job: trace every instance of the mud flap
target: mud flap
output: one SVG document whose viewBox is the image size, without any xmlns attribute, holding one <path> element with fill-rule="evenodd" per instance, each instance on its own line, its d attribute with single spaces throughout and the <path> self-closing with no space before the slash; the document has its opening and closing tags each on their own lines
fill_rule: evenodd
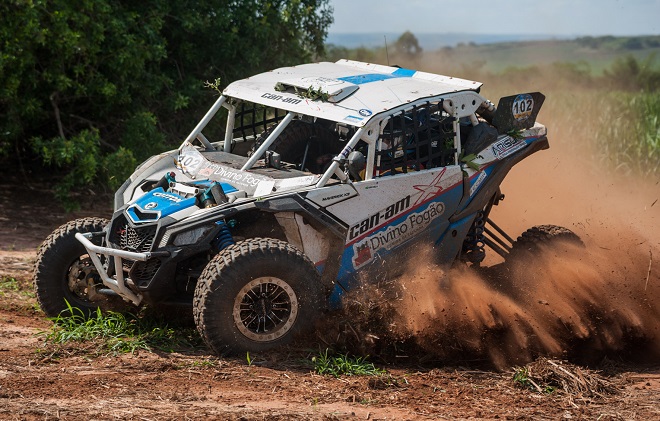
<svg viewBox="0 0 660 421">
<path fill-rule="evenodd" d="M 498 130 L 499 134 L 504 134 L 514 130 L 524 130 L 534 126 L 536 119 L 546 97 L 538 91 L 531 93 L 524 93 L 512 96 L 504 97 L 500 99 L 495 113 L 493 117 L 492 123 Z"/>
</svg>

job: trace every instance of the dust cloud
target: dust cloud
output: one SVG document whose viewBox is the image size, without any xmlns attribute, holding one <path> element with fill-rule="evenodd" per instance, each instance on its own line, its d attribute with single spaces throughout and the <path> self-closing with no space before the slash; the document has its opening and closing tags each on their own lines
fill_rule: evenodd
<svg viewBox="0 0 660 421">
<path fill-rule="evenodd" d="M 568 244 L 549 248 L 518 262 L 486 272 L 465 268 L 455 268 L 446 273 L 437 268 L 415 265 L 418 269 L 399 279 L 400 299 L 393 302 L 394 311 L 390 331 L 400 338 L 409 338 L 431 356 L 444 360 L 465 360 L 486 361 L 499 368 L 526 363 L 539 356 L 559 357 L 586 364 L 599 362 L 604 356 L 653 361 L 660 356 L 660 313 L 658 305 L 660 294 L 660 279 L 657 274 L 648 275 L 649 255 L 640 250 L 628 249 L 623 255 L 604 249 L 591 250 Z"/>
<path fill-rule="evenodd" d="M 485 363 L 502 369 L 531 361 L 539 356 L 558 357 L 585 364 L 599 363 L 604 358 L 657 362 L 660 357 L 660 205 L 660 188 L 657 181 L 640 179 L 607 172 L 585 161 L 572 145 L 560 145 L 534 155 L 513 169 L 501 187 L 507 198 L 491 214 L 492 219 L 514 237 L 534 225 L 548 224 L 563 225 L 577 233 L 585 241 L 586 248 L 565 244 L 543 250 L 522 260 L 503 264 L 500 257 L 488 259 L 490 267 L 483 270 L 461 267 L 444 271 L 431 264 L 433 249 L 417 254 L 405 276 L 385 284 L 365 287 L 345 300 L 350 330 L 364 352 L 377 354 L 389 346 L 394 353 L 404 354 L 413 346 L 417 357 L 444 362 L 468 362 Z"/>
</svg>

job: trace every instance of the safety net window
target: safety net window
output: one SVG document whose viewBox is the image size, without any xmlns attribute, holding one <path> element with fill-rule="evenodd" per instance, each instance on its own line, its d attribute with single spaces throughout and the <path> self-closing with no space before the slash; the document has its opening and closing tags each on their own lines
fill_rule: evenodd
<svg viewBox="0 0 660 421">
<path fill-rule="evenodd" d="M 453 118 L 443 111 L 442 102 L 428 103 L 405 110 L 391 117 L 381 132 L 376 153 L 376 175 L 380 176 L 411 172 L 454 164 L 455 156 Z"/>
<path fill-rule="evenodd" d="M 241 139 L 244 141 L 255 139 L 268 128 L 280 122 L 286 116 L 287 112 L 279 109 L 243 101 L 236 105 L 236 113 L 234 123 L 234 130 L 233 134 L 234 139 Z"/>
</svg>

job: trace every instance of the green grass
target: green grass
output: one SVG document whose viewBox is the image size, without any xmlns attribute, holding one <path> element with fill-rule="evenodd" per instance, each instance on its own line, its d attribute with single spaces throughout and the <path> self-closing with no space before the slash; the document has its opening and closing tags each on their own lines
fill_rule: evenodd
<svg viewBox="0 0 660 421">
<path fill-rule="evenodd" d="M 316 356 L 312 358 L 315 370 L 318 374 L 325 375 L 331 375 L 335 377 L 339 377 L 343 375 L 352 376 L 360 376 L 364 375 L 375 376 L 386 374 L 385 370 L 375 367 L 374 364 L 367 361 L 367 357 L 352 357 L 346 354 L 334 354 L 327 349 Z"/>
<path fill-rule="evenodd" d="M 19 281 L 15 278 L 7 276 L 3 276 L 1 277 L 0 278 L 0 292 L 9 291 L 16 292 L 20 290 Z"/>
<path fill-rule="evenodd" d="M 589 66 L 565 63 L 533 68 L 512 68 L 500 74 L 481 73 L 474 79 L 484 81 L 483 95 L 497 103 L 498 98 L 520 92 L 542 91 L 547 97 L 537 121 L 548 126 L 548 135 L 551 145 L 562 144 L 576 156 L 583 158 L 584 164 L 633 177 L 660 177 L 660 83 L 660 70 L 654 70 L 653 63 L 658 61 L 650 57 L 640 62 L 628 59 L 613 63 L 608 76 L 595 77 L 590 74 Z"/>
<path fill-rule="evenodd" d="M 554 92 L 548 98 L 545 112 L 551 116 L 551 120 L 543 122 L 549 126 L 549 136 L 576 149 L 576 153 L 585 154 L 585 161 L 593 162 L 600 166 L 629 175 L 656 176 L 660 175 L 660 93 L 644 93 L 589 91 L 568 91 L 563 90 Z"/>
<path fill-rule="evenodd" d="M 149 318 L 141 318 L 135 315 L 110 312 L 104 314 L 100 309 L 87 318 L 80 309 L 73 307 L 67 303 L 68 309 L 53 319 L 53 327 L 47 332 L 42 332 L 48 344 L 64 344 L 70 342 L 96 342 L 98 351 L 112 354 L 129 353 L 135 353 L 141 350 L 149 351 L 158 350 L 169 352 L 178 347 L 192 347 L 199 344 L 199 339 L 194 329 L 172 329 L 156 320 Z"/>
<path fill-rule="evenodd" d="M 195 360 L 186 365 L 187 367 L 192 368 L 212 368 L 218 366 L 218 362 L 214 360 Z"/>
<path fill-rule="evenodd" d="M 660 114 L 660 93 L 641 93 L 637 94 L 620 95 L 610 102 L 611 110 L 615 112 L 621 110 L 614 122 L 599 128 L 600 136 L 595 138 L 596 142 L 600 141 L 597 147 L 606 147 L 606 155 L 620 167 L 629 172 L 633 172 L 645 175 L 656 175 L 660 173 L 660 123 L 658 119 Z"/>
<path fill-rule="evenodd" d="M 657 92 L 639 95 L 631 100 L 631 107 L 637 109 L 642 118 L 636 120 L 635 130 L 640 142 L 636 147 L 636 153 L 640 156 L 649 160 L 651 164 L 656 164 L 653 168 L 654 173 L 658 173 L 658 166 L 660 162 L 660 93 Z"/>
<path fill-rule="evenodd" d="M 513 380 L 515 385 L 521 388 L 528 389 L 534 391 L 542 392 L 545 394 L 550 394 L 554 393 L 558 389 L 554 386 L 550 385 L 543 385 L 538 381 L 536 382 L 531 378 L 528 367 L 518 367 L 514 369 Z"/>
<path fill-rule="evenodd" d="M 596 76 L 602 75 L 614 60 L 629 55 L 641 60 L 653 53 L 660 53 L 660 48 L 653 48 L 630 52 L 626 51 L 594 50 L 579 48 L 571 44 L 549 42 L 544 44 L 532 45 L 514 45 L 502 45 L 499 49 L 487 45 L 474 47 L 466 47 L 458 49 L 452 52 L 454 56 L 460 57 L 462 61 L 469 63 L 476 62 L 484 62 L 482 69 L 494 73 L 503 73 L 507 68 L 514 67 L 523 68 L 533 66 L 547 66 L 557 62 L 588 62 L 592 74 Z"/>
<path fill-rule="evenodd" d="M 35 296 L 32 286 L 28 281 L 22 280 L 9 276 L 0 276 L 0 296 L 11 296 L 25 298 L 34 298 Z"/>
</svg>

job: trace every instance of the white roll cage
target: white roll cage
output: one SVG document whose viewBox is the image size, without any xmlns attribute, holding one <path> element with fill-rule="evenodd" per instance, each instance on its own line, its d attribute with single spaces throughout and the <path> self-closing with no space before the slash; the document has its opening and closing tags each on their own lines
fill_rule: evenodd
<svg viewBox="0 0 660 421">
<path fill-rule="evenodd" d="M 396 114 L 427 103 L 443 101 L 443 108 L 446 113 L 454 118 L 454 145 L 455 151 L 454 162 L 458 165 L 461 152 L 461 145 L 460 132 L 458 126 L 460 118 L 468 118 L 473 126 L 479 123 L 475 111 L 482 106 L 493 109 L 493 104 L 474 91 L 464 91 L 455 93 L 420 99 L 385 111 L 371 117 L 365 125 L 359 128 L 336 157 L 317 183 L 316 187 L 323 187 L 334 174 L 344 183 L 349 179 L 340 166 L 361 139 L 368 145 L 367 165 L 365 174 L 367 180 L 373 178 L 374 160 L 378 138 L 389 118 Z M 236 111 L 236 106 L 223 94 L 218 99 L 195 127 L 185 140 L 182 145 L 198 140 L 203 147 L 208 150 L 216 150 L 211 142 L 203 135 L 202 131 L 222 107 L 228 110 L 228 117 L 223 146 L 223 152 L 231 152 Z M 265 153 L 290 122 L 296 118 L 302 118 L 301 114 L 288 112 L 257 150 L 242 167 L 242 171 L 249 171 L 261 156 Z"/>
</svg>

